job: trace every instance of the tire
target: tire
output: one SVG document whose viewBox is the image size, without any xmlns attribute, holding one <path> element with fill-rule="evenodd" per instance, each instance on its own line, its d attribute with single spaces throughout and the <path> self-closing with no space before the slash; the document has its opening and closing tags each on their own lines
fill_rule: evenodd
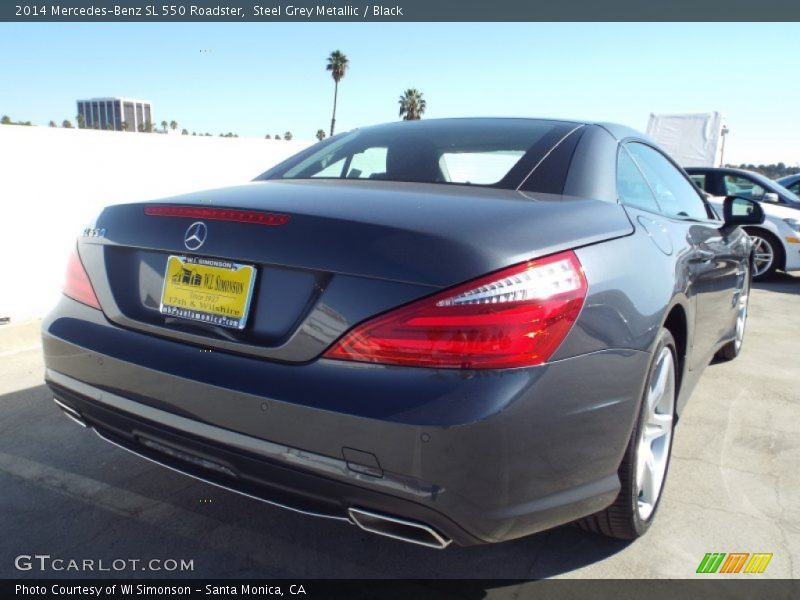
<svg viewBox="0 0 800 600">
<path fill-rule="evenodd" d="M 674 339 L 669 331 L 662 327 L 649 369 L 636 423 L 618 472 L 621 488 L 615 502 L 603 511 L 578 521 L 578 526 L 595 533 L 618 539 L 635 539 L 644 534 L 649 528 L 655 516 L 665 483 L 670 460 L 674 430 L 677 389 L 677 354 Z M 660 397 L 656 394 L 661 376 L 665 377 L 663 384 L 663 393 Z M 646 432 L 652 435 L 661 432 L 649 442 L 645 436 Z M 659 470 L 659 474 L 646 468 L 650 463 Z M 655 414 L 651 411 L 653 400 L 657 410 Z M 647 460 L 652 455 L 652 464 Z"/>
<path fill-rule="evenodd" d="M 770 278 L 774 275 L 779 266 L 783 265 L 784 259 L 784 252 L 780 241 L 771 233 L 763 229 L 756 227 L 749 227 L 744 229 L 753 242 L 754 246 L 754 262 L 753 279 L 758 280 Z"/>
<path fill-rule="evenodd" d="M 748 267 L 744 277 L 743 289 L 739 296 L 735 338 L 717 351 L 715 357 L 721 361 L 729 361 L 734 359 L 740 354 L 743 343 L 748 313 L 749 301 L 751 286 L 750 268 Z"/>
</svg>

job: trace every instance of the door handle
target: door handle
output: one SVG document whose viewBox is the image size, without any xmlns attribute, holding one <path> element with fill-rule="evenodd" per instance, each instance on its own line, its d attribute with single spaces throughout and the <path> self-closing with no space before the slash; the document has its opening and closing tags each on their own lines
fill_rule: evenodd
<svg viewBox="0 0 800 600">
<path fill-rule="evenodd" d="M 695 263 L 706 263 L 711 261 L 717 256 L 714 252 L 706 250 L 698 249 L 689 256 L 689 261 Z"/>
</svg>

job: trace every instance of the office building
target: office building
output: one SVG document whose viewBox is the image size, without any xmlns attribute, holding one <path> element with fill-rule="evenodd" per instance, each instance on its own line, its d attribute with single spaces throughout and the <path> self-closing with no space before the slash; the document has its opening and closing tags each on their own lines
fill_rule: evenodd
<svg viewBox="0 0 800 600">
<path fill-rule="evenodd" d="M 146 130 L 149 123 L 152 127 L 152 107 L 149 101 L 126 98 L 95 98 L 77 101 L 78 113 L 83 117 L 86 128 L 112 129 L 120 131 L 124 129 L 123 123 L 127 123 L 127 131 L 133 132 Z"/>
</svg>

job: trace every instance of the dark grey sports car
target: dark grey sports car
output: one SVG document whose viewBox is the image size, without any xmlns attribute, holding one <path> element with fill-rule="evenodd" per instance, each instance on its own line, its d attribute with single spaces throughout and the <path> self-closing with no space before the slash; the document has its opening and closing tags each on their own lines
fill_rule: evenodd
<svg viewBox="0 0 800 600">
<path fill-rule="evenodd" d="M 730 359 L 738 355 L 744 335 L 752 261 L 750 240 L 737 227 L 764 219 L 757 202 L 728 197 L 722 221 L 679 167 L 643 135 L 616 125 L 525 119 L 450 119 L 399 123 L 361 129 L 325 140 L 270 170 L 249 184 L 153 202 L 110 206 L 83 232 L 71 260 L 62 300 L 42 326 L 47 381 L 65 414 L 111 443 L 194 477 L 300 512 L 351 522 L 371 532 L 431 547 L 504 541 L 576 520 L 595 532 L 626 539 L 642 535 L 654 517 L 668 468 L 674 424 L 711 357 Z"/>
</svg>

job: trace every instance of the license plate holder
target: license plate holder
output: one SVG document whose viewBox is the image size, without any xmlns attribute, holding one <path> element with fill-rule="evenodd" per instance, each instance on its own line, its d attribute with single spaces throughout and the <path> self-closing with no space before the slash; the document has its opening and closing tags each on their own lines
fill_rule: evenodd
<svg viewBox="0 0 800 600">
<path fill-rule="evenodd" d="M 192 256 L 170 255 L 167 259 L 160 306 L 160 311 L 163 315 L 202 322 L 213 325 L 240 330 L 245 327 L 251 303 L 256 276 L 255 266 L 219 259 Z"/>
</svg>

